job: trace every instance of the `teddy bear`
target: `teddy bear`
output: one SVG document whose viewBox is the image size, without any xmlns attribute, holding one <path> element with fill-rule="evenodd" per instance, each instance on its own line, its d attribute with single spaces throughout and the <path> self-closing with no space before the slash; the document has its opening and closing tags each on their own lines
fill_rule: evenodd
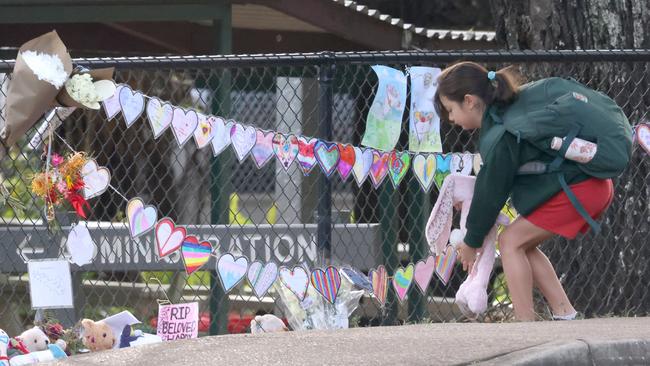
<svg viewBox="0 0 650 366">
<path fill-rule="evenodd" d="M 288 329 L 282 320 L 276 316 L 272 314 L 266 314 L 264 315 L 258 315 L 254 317 L 251 321 L 250 325 L 251 333 L 256 334 L 278 332 L 288 331 Z"/>
<path fill-rule="evenodd" d="M 44 333 L 42 329 L 37 326 L 35 326 L 30 329 L 26 330 L 15 338 L 22 342 L 30 353 L 34 352 L 47 350 L 50 343 L 48 336 Z"/>
<path fill-rule="evenodd" d="M 104 320 L 96 322 L 90 319 L 84 319 L 81 321 L 82 329 L 82 342 L 86 348 L 93 352 L 96 351 L 113 349 L 117 340 L 111 327 Z"/>
</svg>

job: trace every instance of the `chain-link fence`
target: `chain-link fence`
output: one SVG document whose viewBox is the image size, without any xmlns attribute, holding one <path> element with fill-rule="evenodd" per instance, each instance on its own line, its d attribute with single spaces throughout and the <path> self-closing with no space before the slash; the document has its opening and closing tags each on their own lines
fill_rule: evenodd
<svg viewBox="0 0 650 366">
<path fill-rule="evenodd" d="M 425 193 L 410 169 L 397 189 L 387 180 L 376 190 L 368 180 L 359 187 L 352 177 L 343 182 L 336 172 L 328 179 L 317 167 L 304 176 L 295 163 L 288 171 L 274 160 L 259 170 L 249 157 L 240 163 L 230 147 L 216 156 L 210 146 L 201 149 L 191 140 L 180 149 L 169 130 L 156 140 L 144 114 L 128 129 L 121 115 L 109 121 L 104 112 L 77 111 L 54 132 L 54 152 L 84 151 L 110 170 L 113 189 L 91 200 L 92 212 L 87 223 L 97 247 L 95 261 L 82 267 L 72 265 L 75 309 L 55 314 L 66 323 L 85 317 L 98 319 L 125 308 L 147 323 L 157 315 L 156 299 L 168 297 L 173 302 L 199 301 L 203 333 L 246 332 L 251 316 L 261 312 L 277 312 L 278 294 L 273 289 L 261 299 L 254 295 L 246 280 L 225 294 L 215 269 L 215 258 L 189 277 L 178 255 L 160 260 L 151 235 L 131 240 L 125 222 L 126 199 L 137 197 L 157 208 L 159 217 L 167 216 L 199 238 L 210 241 L 217 253 L 234 252 L 255 260 L 289 266 L 305 263 L 311 268 L 328 262 L 365 271 L 385 265 L 390 275 L 399 267 L 427 258 L 429 252 L 423 229 L 437 195 L 436 187 Z M 615 98 L 635 125 L 647 121 L 650 106 L 649 83 L 650 51 L 575 52 L 571 51 L 499 52 L 436 53 L 329 53 L 289 55 L 106 59 L 76 59 L 79 64 L 93 68 L 116 66 L 116 81 L 177 106 L 186 107 L 265 130 L 314 137 L 360 146 L 368 112 L 377 88 L 377 79 L 370 66 L 378 63 L 407 71 L 411 65 L 442 67 L 459 59 L 482 62 L 492 69 L 515 63 L 529 80 L 550 75 L 572 77 Z M 543 245 L 576 307 L 590 316 L 647 314 L 650 310 L 649 279 L 650 247 L 645 245 L 649 234 L 649 163 L 644 151 L 636 145 L 629 169 L 615 182 L 616 196 L 603 221 L 603 233 L 570 241 L 557 239 Z M 4 328 L 20 330 L 33 320 L 25 261 L 66 256 L 65 242 L 75 213 L 57 212 L 61 230 L 49 230 L 43 217 L 43 203 L 30 193 L 31 176 L 43 169 L 42 149 L 30 150 L 25 137 L 0 164 L 3 187 L 27 206 L 22 213 L 5 204 L 0 223 L 0 268 L 0 322 Z M 448 286 L 433 278 L 425 294 L 412 285 L 405 302 L 400 302 L 391 288 L 384 308 L 368 295 L 363 297 L 351 320 L 354 326 L 462 319 L 452 301 L 465 275 L 457 266 Z M 490 286 L 490 308 L 484 317 L 485 322 L 511 319 L 512 313 L 502 271 L 497 264 Z M 476 152 L 476 135 L 442 124 L 441 133 L 444 153 Z M 0 104 L 3 108 L 13 63 L 0 61 Z M 408 150 L 408 98 L 402 134 L 396 149 Z M 539 312 L 548 314 L 539 296 Z"/>
</svg>

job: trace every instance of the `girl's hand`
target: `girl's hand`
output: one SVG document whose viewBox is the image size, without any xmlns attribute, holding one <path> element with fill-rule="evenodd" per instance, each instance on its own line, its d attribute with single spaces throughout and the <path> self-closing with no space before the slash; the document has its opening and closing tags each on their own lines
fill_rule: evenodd
<svg viewBox="0 0 650 366">
<path fill-rule="evenodd" d="M 476 260 L 477 254 L 478 253 L 477 249 L 470 247 L 463 242 L 457 247 L 458 259 L 463 265 L 463 270 L 471 273 L 473 267 Z"/>
</svg>

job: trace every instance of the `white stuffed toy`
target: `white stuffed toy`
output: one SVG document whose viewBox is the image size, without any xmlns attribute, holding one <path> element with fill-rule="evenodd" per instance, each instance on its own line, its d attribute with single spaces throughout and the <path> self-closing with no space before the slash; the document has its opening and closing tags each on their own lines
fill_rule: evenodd
<svg viewBox="0 0 650 366">
<path fill-rule="evenodd" d="M 264 315 L 257 315 L 251 322 L 250 326 L 252 335 L 253 334 L 270 333 L 288 331 L 288 329 L 282 320 L 276 316 L 272 314 L 266 314 Z"/>
<path fill-rule="evenodd" d="M 16 338 L 22 341 L 30 353 L 39 351 L 43 351 L 47 350 L 50 342 L 48 337 L 39 327 L 35 326 L 32 328 L 27 330 L 22 333 Z"/>
<path fill-rule="evenodd" d="M 433 253 L 437 255 L 444 254 L 449 241 L 454 248 L 462 242 L 466 231 L 465 226 L 474 191 L 475 177 L 458 175 L 451 175 L 446 177 L 435 205 L 430 215 L 425 231 L 425 235 Z M 491 230 L 484 239 L 480 254 L 467 278 L 460 287 L 456 294 L 456 303 L 464 315 L 471 319 L 475 319 L 487 309 L 488 295 L 487 290 L 492 269 L 494 264 L 496 251 L 495 244 L 498 224 L 506 225 L 510 222 L 507 216 L 500 214 Z M 460 229 L 451 230 L 453 218 L 453 208 L 460 209 L 461 214 L 460 221 Z"/>
<path fill-rule="evenodd" d="M 8 345 L 10 340 L 8 334 L 2 329 L 0 329 L 0 366 L 9 366 L 9 359 L 7 356 L 7 351 Z"/>
</svg>

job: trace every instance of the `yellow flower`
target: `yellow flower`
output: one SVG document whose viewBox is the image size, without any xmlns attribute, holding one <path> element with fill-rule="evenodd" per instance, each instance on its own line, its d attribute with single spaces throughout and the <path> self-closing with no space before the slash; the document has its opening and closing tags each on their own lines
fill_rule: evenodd
<svg viewBox="0 0 650 366">
<path fill-rule="evenodd" d="M 42 197 L 46 197 L 49 190 L 52 186 L 51 180 L 43 173 L 39 173 L 34 177 L 32 181 L 31 188 L 32 192 L 38 196 Z"/>
<path fill-rule="evenodd" d="M 66 162 L 61 166 L 61 170 L 62 176 L 69 177 L 73 176 L 77 176 L 83 166 L 86 162 L 86 158 L 84 152 L 76 152 L 78 153 L 71 154 L 68 158 Z"/>
</svg>

